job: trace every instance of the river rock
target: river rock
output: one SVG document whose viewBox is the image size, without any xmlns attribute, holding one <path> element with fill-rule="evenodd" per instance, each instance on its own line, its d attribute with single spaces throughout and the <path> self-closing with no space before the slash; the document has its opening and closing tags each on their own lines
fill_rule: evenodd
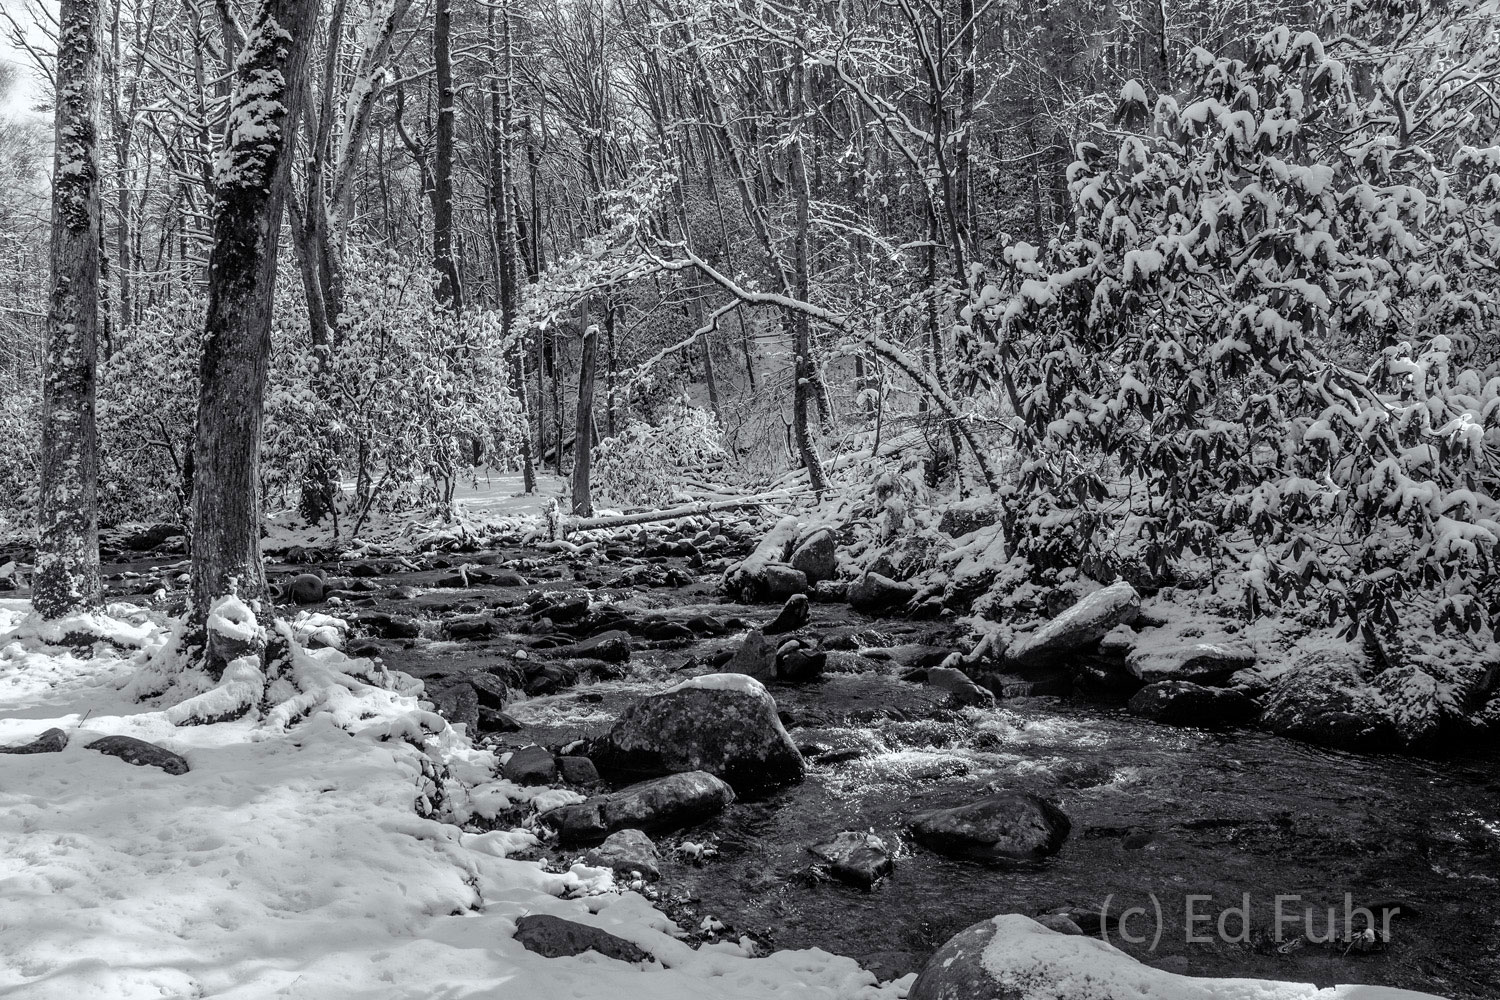
<svg viewBox="0 0 1500 1000">
<path fill-rule="evenodd" d="M 768 681 L 776 677 L 776 649 L 770 644 L 761 630 L 755 629 L 750 631 L 724 667 L 725 673 L 746 675 L 762 682 Z"/>
<path fill-rule="evenodd" d="M 596 767 L 588 757 L 571 755 L 557 758 L 558 769 L 562 778 L 570 784 L 581 785 L 590 785 L 595 784 L 600 780 Z"/>
<path fill-rule="evenodd" d="M 0 754 L 12 754 L 23 755 L 60 752 L 68 745 L 68 736 L 63 730 L 54 727 L 48 729 L 34 739 L 26 743 L 0 747 Z"/>
<path fill-rule="evenodd" d="M 1132 713 L 1164 724 L 1209 727 L 1242 723 L 1253 717 L 1256 711 L 1255 703 L 1242 693 L 1233 689 L 1209 687 L 1182 680 L 1167 680 L 1149 684 L 1129 699 L 1128 710 Z"/>
<path fill-rule="evenodd" d="M 1389 724 L 1380 713 L 1371 682 L 1373 672 L 1365 658 L 1351 650 L 1325 649 L 1304 654 L 1289 669 L 1273 682 L 1263 702 L 1262 724 L 1280 735 L 1336 748 L 1356 750 L 1377 748 L 1391 740 L 1394 735 Z"/>
<path fill-rule="evenodd" d="M 149 742 L 125 735 L 111 735 L 86 744 L 85 749 L 90 749 L 119 758 L 133 765 L 157 767 L 173 775 L 180 775 L 189 772 L 189 765 L 183 757 L 168 749 Z"/>
<path fill-rule="evenodd" d="M 520 731 L 523 727 L 519 722 L 504 712 L 481 704 L 477 714 L 477 727 L 480 732 L 502 734 Z"/>
<path fill-rule="evenodd" d="M 948 692 L 952 703 L 959 706 L 972 706 L 993 707 L 995 700 L 993 692 L 980 686 L 962 671 L 955 668 L 937 666 L 929 668 L 926 672 L 926 682 Z"/>
<path fill-rule="evenodd" d="M 571 648 L 570 655 L 601 660 L 612 663 L 622 663 L 630 659 L 632 652 L 632 642 L 628 632 L 621 630 L 608 630 L 577 643 Z"/>
<path fill-rule="evenodd" d="M 592 866 L 609 868 L 619 874 L 628 875 L 637 872 L 647 880 L 654 881 L 660 879 L 660 856 L 654 843 L 643 831 L 636 829 L 622 829 L 608 836 L 602 845 L 589 851 L 585 856 L 586 863 Z"/>
<path fill-rule="evenodd" d="M 501 768 L 501 776 L 520 785 L 548 785 L 553 783 L 557 776 L 557 764 L 552 754 L 541 746 L 529 746 L 512 752 L 509 758 Z"/>
<path fill-rule="evenodd" d="M 593 951 L 605 957 L 629 963 L 652 961 L 652 956 L 634 944 L 618 936 L 598 928 L 546 914 L 527 914 L 518 918 L 515 940 L 528 950 L 550 958 L 570 957 Z"/>
<path fill-rule="evenodd" d="M 1148 684 L 1160 681 L 1186 681 L 1206 685 L 1224 685 L 1236 671 L 1254 666 L 1257 656 L 1249 647 L 1212 642 L 1179 642 L 1161 645 L 1150 642 L 1146 636 L 1139 636 L 1137 644 L 1126 657 L 1126 666 L 1130 673 Z"/>
<path fill-rule="evenodd" d="M 807 624 L 810 619 L 810 610 L 808 598 L 805 594 L 799 593 L 789 597 L 775 619 L 760 630 L 767 635 L 775 635 L 795 631 Z"/>
<path fill-rule="evenodd" d="M 1064 654 L 1096 643 L 1117 626 L 1131 623 L 1140 613 L 1140 597 L 1129 583 L 1120 581 L 1089 594 L 1028 634 L 1020 637 L 1006 652 L 1005 659 L 1007 663 L 1019 668 L 1043 666 L 1055 661 Z"/>
<path fill-rule="evenodd" d="M 457 641 L 471 641 L 491 637 L 496 631 L 496 622 L 487 615 L 468 615 L 447 620 L 443 627 L 449 639 Z"/>
<path fill-rule="evenodd" d="M 869 614 L 873 614 L 907 605 L 916 595 L 916 588 L 910 583 L 893 580 L 876 572 L 866 572 L 847 590 L 848 603 L 856 610 Z"/>
<path fill-rule="evenodd" d="M 444 717 L 452 726 L 465 725 L 472 731 L 476 730 L 478 725 L 479 707 L 478 694 L 472 685 L 465 680 L 429 690 L 426 695 L 432 702 L 436 711 Z"/>
<path fill-rule="evenodd" d="M 119 542 L 122 547 L 139 552 L 149 551 L 159 548 L 172 539 L 185 535 L 185 529 L 180 525 L 163 523 L 159 523 L 140 528 L 124 535 Z"/>
<path fill-rule="evenodd" d="M 788 683 L 805 683 L 822 678 L 827 662 L 827 654 L 820 649 L 797 640 L 792 640 L 781 647 L 776 654 L 776 675 L 779 680 Z"/>
<path fill-rule="evenodd" d="M 800 571 L 787 564 L 781 563 L 770 563 L 765 566 L 760 575 L 762 594 L 769 599 L 781 599 L 806 592 L 808 588 L 807 577 Z"/>
<path fill-rule="evenodd" d="M 642 698 L 626 708 L 608 735 L 597 743 L 591 755 L 603 773 L 631 778 L 703 770 L 720 777 L 741 792 L 751 792 L 801 780 L 806 765 L 779 720 L 774 700 L 760 681 L 741 673 L 708 674 L 685 681 L 662 693 Z"/>
<path fill-rule="evenodd" d="M 829 871 L 835 878 L 852 885 L 867 889 L 894 871 L 894 860 L 882 839 L 872 834 L 853 831 L 840 832 L 832 841 L 815 845 L 808 850 L 829 864 Z"/>
<path fill-rule="evenodd" d="M 1000 793 L 972 804 L 920 813 L 913 819 L 911 830 L 918 841 L 931 849 L 954 856 L 987 860 L 1002 858 L 1034 858 L 1058 853 L 1070 832 L 1070 819 L 1052 802 L 1030 793 Z"/>
<path fill-rule="evenodd" d="M 402 616 L 396 616 L 383 612 L 373 612 L 365 611 L 352 616 L 352 621 L 368 634 L 381 638 L 390 639 L 416 638 L 420 636 L 420 624 L 413 618 Z"/>
<path fill-rule="evenodd" d="M 553 809 L 541 814 L 537 821 L 555 830 L 563 843 L 598 841 L 611 832 L 629 828 L 648 830 L 670 830 L 693 825 L 715 815 L 735 799 L 734 791 L 727 783 L 704 771 L 694 771 L 641 782 L 619 790 Z"/>
<path fill-rule="evenodd" d="M 325 594 L 325 587 L 324 580 L 316 574 L 308 573 L 303 573 L 295 576 L 286 586 L 285 598 L 297 604 L 315 604 L 323 601 Z"/>
<path fill-rule="evenodd" d="M 475 691 L 479 706 L 496 710 L 503 710 L 508 702 L 510 689 L 506 681 L 492 673 L 483 672 L 468 675 L 466 679 Z"/>
<path fill-rule="evenodd" d="M 810 584 L 832 579 L 837 575 L 836 539 L 833 530 L 825 527 L 814 531 L 797 544 L 790 557 L 790 566 L 803 573 Z"/>
</svg>

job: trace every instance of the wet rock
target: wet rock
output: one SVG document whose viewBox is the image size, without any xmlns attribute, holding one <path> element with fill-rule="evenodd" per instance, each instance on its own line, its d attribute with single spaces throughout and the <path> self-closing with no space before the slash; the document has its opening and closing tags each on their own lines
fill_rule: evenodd
<svg viewBox="0 0 1500 1000">
<path fill-rule="evenodd" d="M 999 793 L 981 801 L 962 806 L 919 813 L 912 821 L 911 829 L 916 841 L 938 852 L 960 857 L 988 860 L 1002 858 L 1034 858 L 1054 854 L 1061 848 L 1071 829 L 1070 818 L 1051 802 L 1031 793 Z"/>
<path fill-rule="evenodd" d="M 564 624 L 582 619 L 588 614 L 591 604 L 589 595 L 550 592 L 537 595 L 537 599 L 531 603 L 530 611 L 533 618 L 539 619 L 545 617 L 556 623 Z"/>
<path fill-rule="evenodd" d="M 537 696 L 552 694 L 574 685 L 578 682 L 583 673 L 581 665 L 586 661 L 572 660 L 560 660 L 543 663 L 534 662 L 527 665 L 523 689 L 528 695 Z M 600 661 L 593 661 L 607 668 L 611 666 Z"/>
<path fill-rule="evenodd" d="M 388 568 L 368 560 L 361 560 L 349 564 L 345 571 L 349 576 L 359 578 L 368 578 L 386 575 L 390 572 Z"/>
<path fill-rule="evenodd" d="M 806 766 L 779 720 L 774 701 L 761 682 L 743 674 L 708 674 L 688 680 L 662 693 L 640 699 L 626 708 L 609 734 L 597 743 L 591 755 L 604 774 L 635 777 L 703 770 L 718 776 L 744 793 L 801 780 Z"/>
<path fill-rule="evenodd" d="M 60 752 L 68 745 L 68 736 L 63 730 L 54 727 L 48 729 L 30 742 L 8 746 L 0 747 L 0 754 L 31 754 Z"/>
<path fill-rule="evenodd" d="M 890 610 L 906 605 L 916 596 L 916 588 L 910 583 L 896 581 L 876 572 L 866 572 L 849 588 L 847 594 L 849 604 L 856 610 L 869 614 Z"/>
<path fill-rule="evenodd" d="M 493 585 L 499 587 L 526 587 L 530 584 L 525 577 L 515 570 L 507 568 L 499 568 L 489 572 L 489 582 Z"/>
<path fill-rule="evenodd" d="M 831 604 L 847 603 L 849 587 L 848 582 L 833 580 L 823 580 L 810 587 L 809 596 L 813 602 Z"/>
<path fill-rule="evenodd" d="M 789 565 L 781 563 L 770 563 L 764 567 L 760 575 L 762 593 L 768 599 L 780 599 L 803 593 L 808 589 L 808 581 L 806 575 Z"/>
<path fill-rule="evenodd" d="M 833 579 L 837 574 L 836 540 L 832 528 L 821 528 L 806 536 L 793 550 L 789 561 L 792 568 L 803 573 L 809 584 L 815 584 L 821 581 Z"/>
<path fill-rule="evenodd" d="M 671 775 L 631 785 L 617 791 L 591 797 L 584 802 L 567 805 L 545 812 L 538 817 L 539 822 L 555 830 L 563 844 L 596 841 L 615 831 L 631 828 L 653 831 L 672 830 L 694 825 L 716 815 L 735 799 L 734 791 L 727 783 L 703 770 Z"/>
<path fill-rule="evenodd" d="M 685 623 L 661 619 L 651 619 L 639 623 L 633 627 L 633 631 L 644 638 L 655 641 L 682 641 L 691 640 L 698 637 L 693 628 Z"/>
<path fill-rule="evenodd" d="M 500 710 L 505 708 L 509 697 L 509 687 L 503 679 L 491 673 L 477 673 L 467 676 L 467 682 L 474 688 L 478 704 L 482 707 Z"/>
<path fill-rule="evenodd" d="M 553 783 L 557 776 L 557 765 L 551 753 L 541 746 L 529 746 L 513 751 L 501 769 L 501 777 L 521 785 L 548 785 Z"/>
<path fill-rule="evenodd" d="M 827 654 L 822 650 L 794 640 L 780 647 L 776 654 L 775 671 L 778 680 L 788 683 L 806 683 L 822 677 L 827 661 Z"/>
<path fill-rule="evenodd" d="M 420 624 L 414 619 L 403 616 L 396 616 L 383 612 L 360 612 L 352 617 L 352 622 L 367 633 L 380 638 L 391 639 L 416 638 L 420 635 Z"/>
<path fill-rule="evenodd" d="M 652 961 L 652 956 L 631 942 L 598 928 L 545 914 L 527 914 L 518 918 L 515 940 L 528 950 L 550 958 L 570 957 L 593 951 L 605 957 L 629 963 Z"/>
<path fill-rule="evenodd" d="M 1141 635 L 1136 646 L 1126 659 L 1126 667 L 1132 675 L 1149 684 L 1159 681 L 1186 681 L 1204 685 L 1223 685 L 1236 672 L 1253 666 L 1257 660 L 1254 651 L 1247 647 L 1207 642 L 1183 642 L 1161 645 L 1151 642 Z"/>
<path fill-rule="evenodd" d="M 1262 724 L 1280 735 L 1340 749 L 1361 750 L 1388 746 L 1395 735 L 1387 721 L 1380 715 L 1370 682 L 1373 672 L 1364 658 L 1353 651 L 1329 649 L 1311 652 L 1301 657 L 1273 683 L 1263 703 Z"/>
<path fill-rule="evenodd" d="M 138 552 L 150 551 L 161 547 L 175 538 L 181 538 L 186 533 L 181 525 L 160 523 L 144 527 L 123 536 L 119 542 L 122 547 Z"/>
<path fill-rule="evenodd" d="M 476 689 L 468 682 L 452 684 L 429 691 L 428 695 L 438 713 L 442 715 L 452 726 L 463 725 L 475 730 L 478 724 L 479 704 Z"/>
<path fill-rule="evenodd" d="M 1149 684 L 1134 695 L 1128 703 L 1128 710 L 1133 714 L 1166 724 L 1209 727 L 1242 723 L 1253 717 L 1256 711 L 1255 703 L 1240 692 L 1231 689 L 1207 687 L 1187 681 L 1169 680 Z"/>
<path fill-rule="evenodd" d="M 776 650 L 765 637 L 761 630 L 755 629 L 749 632 L 738 648 L 727 661 L 724 671 L 731 674 L 741 674 L 752 677 L 761 682 L 767 682 L 776 677 Z"/>
<path fill-rule="evenodd" d="M 807 624 L 810 619 L 810 610 L 808 598 L 805 594 L 797 593 L 788 598 L 775 619 L 760 630 L 766 635 L 775 635 L 795 631 Z"/>
<path fill-rule="evenodd" d="M 189 772 L 189 766 L 185 759 L 177 753 L 153 743 L 123 735 L 105 736 L 86 745 L 85 749 L 90 749 L 119 758 L 133 765 L 157 767 L 173 775 L 180 775 Z"/>
<path fill-rule="evenodd" d="M 558 770 L 563 779 L 569 783 L 577 785 L 590 785 L 595 784 L 600 780 L 596 767 L 588 757 L 580 756 L 562 756 L 557 759 Z"/>
<path fill-rule="evenodd" d="M 285 598 L 297 604 L 315 604 L 323 601 L 325 594 L 325 584 L 323 578 L 311 573 L 304 573 L 296 575 L 287 585 L 285 591 Z"/>
<path fill-rule="evenodd" d="M 958 706 L 970 706 L 993 707 L 995 700 L 993 692 L 980 686 L 964 672 L 955 668 L 937 666 L 926 670 L 926 682 L 949 693 L 951 702 Z"/>
<path fill-rule="evenodd" d="M 496 633 L 496 622 L 486 614 L 450 619 L 444 623 L 444 630 L 450 639 L 457 641 L 469 641 L 489 638 Z"/>
<path fill-rule="evenodd" d="M 867 889 L 894 871 L 894 859 L 881 838 L 872 834 L 852 831 L 843 831 L 831 841 L 812 846 L 809 850 L 829 865 L 830 874 L 840 881 Z"/>
<path fill-rule="evenodd" d="M 1026 677 L 1012 673 L 986 674 L 986 680 L 992 689 L 998 689 L 1001 697 L 1006 699 L 1023 697 L 1066 696 L 1073 690 L 1075 676 L 1068 670 L 1055 669 L 1047 671 L 1029 673 Z"/>
<path fill-rule="evenodd" d="M 592 866 L 610 868 L 618 874 L 627 876 L 637 873 L 651 882 L 660 879 L 660 857 L 655 844 L 643 831 L 636 829 L 622 829 L 608 836 L 602 845 L 589 851 L 585 856 L 586 863 Z"/>
<path fill-rule="evenodd" d="M 578 657 L 600 660 L 611 663 L 622 663 L 630 659 L 632 652 L 631 636 L 623 630 L 609 630 L 581 641 L 572 647 L 571 654 Z"/>
<path fill-rule="evenodd" d="M 519 722 L 504 712 L 485 706 L 481 705 L 478 711 L 478 728 L 480 732 L 501 734 L 517 732 L 523 728 Z"/>
<path fill-rule="evenodd" d="M 1121 581 L 1089 594 L 1028 634 L 1021 637 L 1006 651 L 1005 662 L 1018 668 L 1044 666 L 1054 662 L 1065 653 L 1095 644 L 1118 625 L 1131 623 L 1140 613 L 1140 597 L 1129 584 Z"/>
</svg>

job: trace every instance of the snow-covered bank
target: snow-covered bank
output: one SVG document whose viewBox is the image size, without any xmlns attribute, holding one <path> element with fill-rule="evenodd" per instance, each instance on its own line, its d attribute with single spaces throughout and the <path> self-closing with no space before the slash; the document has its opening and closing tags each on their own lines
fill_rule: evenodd
<svg viewBox="0 0 1500 1000">
<path fill-rule="evenodd" d="M 0 993 L 23 998 L 297 997 L 464 997 L 757 998 L 761 997 L 896 998 L 900 985 L 880 986 L 851 960 L 814 950 L 755 958 L 737 941 L 694 949 L 672 936 L 669 921 L 635 893 L 613 893 L 608 872 L 580 866 L 561 874 L 504 855 L 527 835 L 502 832 L 476 835 L 416 813 L 413 804 L 424 788 L 422 750 L 384 733 L 418 730 L 410 714 L 371 717 L 352 735 L 324 712 L 280 735 L 244 721 L 174 728 L 159 709 L 127 701 L 118 689 L 132 674 L 131 664 L 105 645 L 90 659 L 21 635 L 22 604 L 0 606 L 0 745 L 20 744 L 55 726 L 71 737 L 62 753 L 0 756 Z M 605 928 L 655 955 L 658 962 L 633 966 L 594 955 L 551 960 L 524 950 L 512 937 L 518 916 L 548 912 Z M 125 733 L 181 752 L 192 768 L 178 777 L 85 749 L 94 737 Z M 489 754 L 473 752 L 450 731 L 428 738 L 428 752 L 448 755 L 457 770 L 478 777 L 494 766 Z M 120 625 L 120 634 L 139 646 L 141 626 Z M 410 697 L 395 700 L 407 714 L 418 710 Z"/>
</svg>

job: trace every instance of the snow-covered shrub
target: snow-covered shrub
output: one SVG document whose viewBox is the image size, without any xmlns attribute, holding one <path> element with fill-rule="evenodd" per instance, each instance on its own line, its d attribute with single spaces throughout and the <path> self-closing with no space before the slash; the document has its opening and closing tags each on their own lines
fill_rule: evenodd
<svg viewBox="0 0 1500 1000">
<path fill-rule="evenodd" d="M 603 441 L 594 449 L 592 485 L 599 496 L 617 504 L 661 505 L 670 501 L 673 488 L 679 485 L 683 471 L 724 458 L 718 422 L 711 412 L 693 406 L 683 399 L 663 408 L 655 425 L 639 420 L 631 420 L 618 436 Z"/>
<path fill-rule="evenodd" d="M 977 348 L 969 362 L 996 382 L 1014 379 L 1031 457 L 1009 509 L 1017 544 L 1047 563 L 1134 570 L 1142 582 L 1163 581 L 1182 558 L 1245 568 L 1250 613 L 1319 582 L 1331 617 L 1392 625 L 1404 590 L 1423 585 L 1439 589 L 1441 615 L 1474 629 L 1497 611 L 1500 487 L 1492 457 L 1500 443 L 1500 388 L 1491 333 L 1500 319 L 1500 121 L 1492 104 L 1474 100 L 1475 83 L 1500 69 L 1495 0 L 1464 0 L 1417 8 L 1400 47 L 1389 51 L 1377 24 L 1356 44 L 1358 23 L 1337 44 L 1278 28 L 1263 37 L 1245 62 L 1193 50 L 1189 93 L 1150 100 L 1135 81 L 1121 92 L 1117 120 L 1124 130 L 1080 146 L 1069 176 L 1077 230 L 1045 249 L 1011 243 L 994 275 L 977 275 L 963 319 Z M 1378 86 L 1369 85 L 1363 65 L 1372 59 L 1384 66 Z M 1246 567 L 1243 551 L 1263 553 Z"/>
<path fill-rule="evenodd" d="M 40 387 L 33 384 L 17 384 L 0 390 L 0 536 L 8 537 L 28 533 L 34 527 L 39 475 L 40 425 Z"/>
</svg>

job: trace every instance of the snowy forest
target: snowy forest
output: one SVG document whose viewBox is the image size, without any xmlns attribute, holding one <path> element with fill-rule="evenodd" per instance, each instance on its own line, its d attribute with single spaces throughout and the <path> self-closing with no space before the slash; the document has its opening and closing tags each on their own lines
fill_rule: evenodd
<svg viewBox="0 0 1500 1000">
<path fill-rule="evenodd" d="M 656 1000 L 1495 1000 L 1500 950 L 1500 0 L 0 0 L 0 997 L 45 998 L 592 998 Z"/>
</svg>

